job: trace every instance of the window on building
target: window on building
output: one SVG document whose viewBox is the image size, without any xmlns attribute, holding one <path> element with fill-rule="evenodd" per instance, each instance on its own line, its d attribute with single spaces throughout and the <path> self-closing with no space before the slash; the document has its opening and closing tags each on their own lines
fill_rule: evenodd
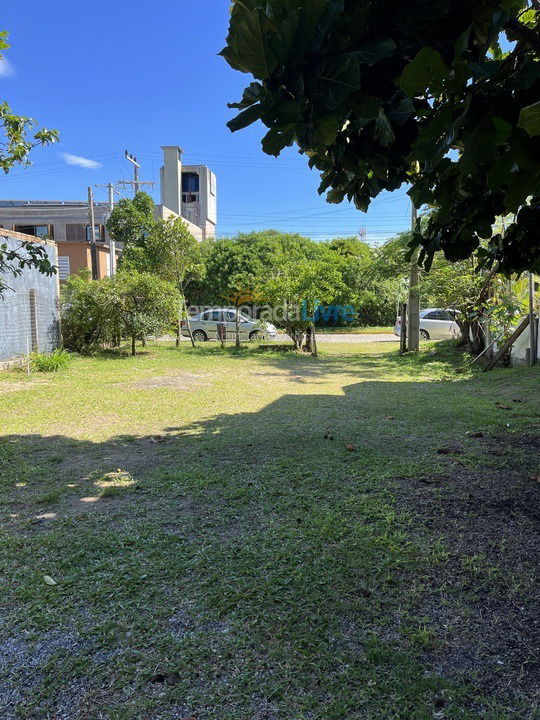
<svg viewBox="0 0 540 720">
<path fill-rule="evenodd" d="M 15 225 L 14 228 L 15 231 L 31 235 L 42 238 L 54 238 L 54 225 L 47 225 Z"/>
<path fill-rule="evenodd" d="M 77 224 L 71 223 L 66 225 L 66 240 L 69 242 L 84 242 L 86 238 L 85 237 L 85 232 L 84 225 L 81 223 Z"/>
<path fill-rule="evenodd" d="M 94 238 L 96 242 L 100 242 L 104 241 L 105 237 L 105 226 L 97 223 L 94 227 Z M 86 238 L 89 242 L 91 239 L 91 234 L 90 225 L 85 226 Z"/>
<path fill-rule="evenodd" d="M 192 172 L 184 172 L 182 175 L 182 202 L 189 203 L 197 202 L 199 198 L 199 191 L 200 187 L 199 182 L 199 174 Z"/>
<path fill-rule="evenodd" d="M 70 256 L 58 256 L 58 266 L 59 278 L 61 281 L 67 279 L 71 273 L 70 272 Z"/>
</svg>

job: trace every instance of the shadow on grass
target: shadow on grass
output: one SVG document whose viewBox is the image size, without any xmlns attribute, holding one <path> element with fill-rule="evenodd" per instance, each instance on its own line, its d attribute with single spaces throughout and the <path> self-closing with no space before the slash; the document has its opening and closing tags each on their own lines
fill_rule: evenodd
<svg viewBox="0 0 540 720">
<path fill-rule="evenodd" d="M 484 708 L 514 707 L 516 717 L 533 702 L 535 629 L 531 571 L 540 544 L 533 508 L 538 506 L 540 485 L 530 480 L 539 447 L 537 434 L 519 438 L 504 431 L 507 419 L 525 424 L 533 408 L 521 403 L 503 420 L 486 385 L 477 380 L 445 384 L 429 382 L 360 382 L 346 387 L 343 395 L 285 395 L 257 412 L 218 415 L 195 424 L 164 426 L 161 436 L 117 436 L 99 444 L 61 436 L 20 435 L 3 438 L 0 447 L 2 497 L 9 519 L 5 530 L 8 563 L 19 562 L 27 571 L 8 593 L 16 623 L 46 612 L 31 594 L 44 562 L 62 569 L 69 581 L 49 614 L 71 612 L 73 597 L 84 600 L 89 577 L 102 577 L 105 587 L 91 585 L 91 604 L 113 617 L 126 611 L 126 597 L 142 612 L 162 618 L 161 592 L 169 604 L 187 602 L 232 624 L 233 634 L 179 642 L 171 658 L 152 636 L 145 639 L 154 666 L 166 656 L 191 693 L 203 682 L 207 704 L 219 714 L 222 676 L 238 697 L 237 716 L 254 717 L 250 698 L 256 692 L 298 716 L 306 697 L 344 720 L 357 702 L 383 717 L 393 717 L 397 707 L 406 708 L 407 718 L 426 718 L 454 692 L 453 708 L 467 713 L 481 695 Z M 298 358 L 298 367 L 268 354 L 271 363 L 294 374 L 299 366 L 315 374 L 358 369 L 357 358 Z M 361 357 L 364 377 L 388 364 L 439 362 L 450 370 L 456 361 L 437 350 L 430 359 L 395 359 L 391 353 Z M 152 577 L 153 582 L 130 581 L 128 596 L 124 578 Z M 483 430 L 483 438 L 466 437 L 465 430 Z M 44 513 L 39 498 L 48 494 L 49 512 Z M 517 394 L 510 382 L 506 393 Z"/>
</svg>

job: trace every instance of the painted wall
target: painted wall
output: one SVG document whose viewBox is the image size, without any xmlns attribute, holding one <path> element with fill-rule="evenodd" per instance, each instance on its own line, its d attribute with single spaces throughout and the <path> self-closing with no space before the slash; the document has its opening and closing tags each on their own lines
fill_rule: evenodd
<svg viewBox="0 0 540 720">
<path fill-rule="evenodd" d="M 5 271 L 0 276 L 11 289 L 6 290 L 4 298 L 0 300 L 0 361 L 6 361 L 26 353 L 28 349 L 43 352 L 49 352 L 58 347 L 60 336 L 59 283 L 58 274 L 48 277 L 35 269 L 25 268 L 19 277 Z M 9 249 L 17 249 L 23 239 L 41 243 L 45 248 L 48 256 L 53 265 L 57 264 L 56 245 L 52 242 L 42 242 L 33 237 L 5 230 L 0 230 L 0 244 L 6 244 Z"/>
<path fill-rule="evenodd" d="M 89 243 L 70 242 L 62 242 L 57 245 L 58 258 L 68 257 L 70 274 L 77 274 L 81 269 L 86 268 L 91 272 L 92 267 L 91 260 L 91 253 Z M 98 277 L 102 278 L 110 275 L 109 250 L 108 246 L 98 245 Z"/>
<path fill-rule="evenodd" d="M 530 330 L 528 326 L 518 338 L 512 347 L 511 358 L 511 362 L 512 366 L 518 366 L 528 364 L 528 350 L 530 346 Z M 537 359 L 540 359 L 540 339 L 538 331 L 538 322 L 536 325 L 536 343 L 537 347 L 536 354 Z"/>
</svg>

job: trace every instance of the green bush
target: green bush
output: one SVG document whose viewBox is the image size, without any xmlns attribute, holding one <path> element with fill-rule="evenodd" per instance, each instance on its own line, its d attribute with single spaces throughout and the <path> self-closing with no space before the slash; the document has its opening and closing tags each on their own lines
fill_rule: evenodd
<svg viewBox="0 0 540 720">
<path fill-rule="evenodd" d="M 112 277 L 92 281 L 87 274 L 70 276 L 64 286 L 62 294 L 62 332 L 64 345 L 71 350 L 84 354 L 90 354 L 108 345 L 118 345 L 121 339 L 131 338 L 132 352 L 135 355 L 135 340 L 141 340 L 147 335 L 169 331 L 174 325 L 179 315 L 180 297 L 177 290 L 169 283 L 151 274 L 132 271 L 123 271 Z"/>
<path fill-rule="evenodd" d="M 60 348 L 49 354 L 35 352 L 30 354 L 30 365 L 32 370 L 40 372 L 56 372 L 61 369 L 68 367 L 71 361 L 71 355 L 64 349 Z"/>
</svg>

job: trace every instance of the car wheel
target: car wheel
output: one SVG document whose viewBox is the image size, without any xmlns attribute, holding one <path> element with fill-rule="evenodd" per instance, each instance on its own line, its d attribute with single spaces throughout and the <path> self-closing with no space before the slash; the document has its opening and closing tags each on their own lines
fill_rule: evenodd
<svg viewBox="0 0 540 720">
<path fill-rule="evenodd" d="M 193 332 L 192 335 L 194 341 L 203 342 L 207 341 L 208 339 L 207 334 L 202 330 L 198 329 Z"/>
<path fill-rule="evenodd" d="M 249 340 L 252 341 L 260 341 L 264 340 L 264 334 L 259 330 L 255 330 L 249 333 Z"/>
<path fill-rule="evenodd" d="M 425 330 L 421 329 L 419 333 L 420 335 L 420 339 L 426 341 L 430 339 L 430 337 L 429 333 Z"/>
</svg>

